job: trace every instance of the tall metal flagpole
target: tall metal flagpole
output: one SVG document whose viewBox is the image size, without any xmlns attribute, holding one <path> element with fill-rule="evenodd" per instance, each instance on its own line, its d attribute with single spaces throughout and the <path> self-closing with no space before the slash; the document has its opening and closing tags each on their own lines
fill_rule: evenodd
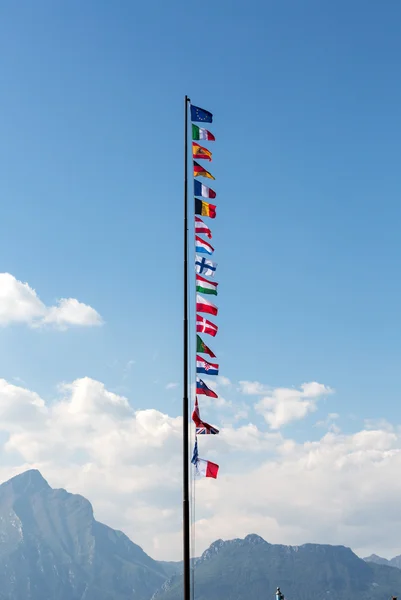
<svg viewBox="0 0 401 600">
<path fill-rule="evenodd" d="M 188 326 L 188 106 L 190 99 L 185 95 L 184 156 L 184 292 L 183 349 L 184 353 L 183 368 L 183 596 L 184 600 L 190 600 L 191 587 L 190 582 L 190 515 L 189 492 L 189 416 L 188 365 L 189 361 Z"/>
</svg>

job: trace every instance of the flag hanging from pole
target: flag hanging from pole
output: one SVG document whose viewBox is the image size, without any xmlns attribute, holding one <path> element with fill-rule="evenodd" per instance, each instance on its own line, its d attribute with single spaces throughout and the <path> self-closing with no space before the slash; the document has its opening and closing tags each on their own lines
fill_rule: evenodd
<svg viewBox="0 0 401 600">
<path fill-rule="evenodd" d="M 212 358 L 216 358 L 216 356 L 212 351 L 203 341 L 200 337 L 199 335 L 196 336 L 197 340 L 197 345 L 196 349 L 197 353 L 203 353 L 207 354 Z"/>
<path fill-rule="evenodd" d="M 212 123 L 213 121 L 213 117 L 212 113 L 206 110 L 191 104 L 191 121 Z"/>
<path fill-rule="evenodd" d="M 207 186 L 200 182 L 196 180 L 194 180 L 194 195 L 197 196 L 201 196 L 205 198 L 212 198 L 212 199 L 216 198 L 216 192 Z"/>
<path fill-rule="evenodd" d="M 218 283 L 216 282 L 209 281 L 200 275 L 196 274 L 196 291 L 206 294 L 218 295 L 217 294 L 217 289 Z"/>
<path fill-rule="evenodd" d="M 199 294 L 197 294 L 196 297 L 196 311 L 199 312 L 207 313 L 216 316 L 218 313 L 218 307 L 217 307 L 208 300 L 204 298 Z"/>
<path fill-rule="evenodd" d="M 203 234 L 207 236 L 210 240 L 212 238 L 212 234 L 210 229 L 200 218 L 195 216 L 195 233 L 198 234 Z"/>
<path fill-rule="evenodd" d="M 215 435 L 219 433 L 219 430 L 202 420 L 200 416 L 199 407 L 197 397 L 195 397 L 195 403 L 192 415 L 192 419 L 195 424 L 196 428 L 196 435 Z"/>
<path fill-rule="evenodd" d="M 196 356 L 196 372 L 202 374 L 210 375 L 215 375 L 217 376 L 219 372 L 219 365 L 208 362 L 207 360 L 199 356 Z"/>
<path fill-rule="evenodd" d="M 215 137 L 211 132 L 206 129 L 199 127 L 196 125 L 192 124 L 192 139 L 201 141 L 205 140 L 210 141 L 215 141 Z"/>
<path fill-rule="evenodd" d="M 212 153 L 206 148 L 202 146 L 201 146 L 195 142 L 192 142 L 192 148 L 193 158 L 203 159 L 211 161 L 212 159 Z"/>
<path fill-rule="evenodd" d="M 209 178 L 215 180 L 215 177 L 209 172 L 201 165 L 195 161 L 193 161 L 193 173 L 194 177 L 202 176 L 206 178 Z"/>
<path fill-rule="evenodd" d="M 196 252 L 203 253 L 211 255 L 213 254 L 214 250 L 213 246 L 212 246 L 207 242 L 201 238 L 199 236 L 195 235 L 195 248 Z"/>
<path fill-rule="evenodd" d="M 210 321 L 199 315 L 196 315 L 196 331 L 199 333 L 205 333 L 214 337 L 216 336 L 219 327 Z"/>
<path fill-rule="evenodd" d="M 218 398 L 218 395 L 211 389 L 207 386 L 203 380 L 197 377 L 196 380 L 196 394 L 201 395 L 206 395 L 207 397 L 214 398 Z"/>
<path fill-rule="evenodd" d="M 196 255 L 195 265 L 195 269 L 198 274 L 202 274 L 208 277 L 213 277 L 216 271 L 217 264 L 203 257 Z"/>
<path fill-rule="evenodd" d="M 214 176 L 197 161 L 201 159 L 212 161 L 212 151 L 199 144 L 200 140 L 215 141 L 214 135 L 208 130 L 193 124 L 194 121 L 205 123 L 213 123 L 213 113 L 191 104 L 193 173 L 194 189 L 194 212 L 201 217 L 216 218 L 216 206 L 204 201 L 203 198 L 216 198 L 216 192 L 195 178 L 202 177 L 215 180 Z M 215 338 L 218 331 L 217 325 L 197 313 L 203 313 L 216 316 L 218 312 L 218 307 L 197 292 L 195 305 L 196 311 L 196 394 L 204 395 L 210 398 L 218 398 L 217 393 L 211 389 L 199 378 L 198 374 L 219 375 L 219 364 L 208 362 L 216 356 L 197 333 L 207 334 Z M 196 291 L 208 295 L 217 295 L 217 284 L 205 279 L 214 277 L 218 264 L 201 255 L 206 254 L 210 256 L 214 253 L 214 247 L 201 236 L 212 239 L 212 232 L 199 216 L 195 216 L 195 257 Z M 218 475 L 219 465 L 199 457 L 197 435 L 214 435 L 219 434 L 219 430 L 201 419 L 199 410 L 198 399 L 195 395 L 194 408 L 192 414 L 192 419 L 195 425 L 195 442 L 191 462 L 194 466 L 196 475 L 216 479 Z M 209 360 L 204 358 L 199 354 L 207 354 Z"/>
<path fill-rule="evenodd" d="M 207 460 L 199 458 L 197 441 L 196 439 L 191 462 L 195 467 L 197 475 L 205 477 L 208 477 L 216 479 L 218 474 L 219 465 Z"/>
<path fill-rule="evenodd" d="M 216 218 L 216 205 L 211 204 L 203 201 L 197 198 L 195 198 L 195 214 L 212 218 Z"/>
</svg>

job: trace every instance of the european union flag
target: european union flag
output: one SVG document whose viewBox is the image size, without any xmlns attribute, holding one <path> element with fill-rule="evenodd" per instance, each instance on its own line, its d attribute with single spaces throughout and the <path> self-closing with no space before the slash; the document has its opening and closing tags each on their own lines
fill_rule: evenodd
<svg viewBox="0 0 401 600">
<path fill-rule="evenodd" d="M 210 112 L 199 107 L 195 106 L 191 104 L 191 121 L 204 122 L 211 123 L 213 120 L 213 116 Z"/>
</svg>

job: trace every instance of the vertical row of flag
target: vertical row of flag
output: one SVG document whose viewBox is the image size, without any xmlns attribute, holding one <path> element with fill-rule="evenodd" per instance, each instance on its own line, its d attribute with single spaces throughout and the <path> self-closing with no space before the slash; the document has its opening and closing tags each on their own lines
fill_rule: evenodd
<svg viewBox="0 0 401 600">
<path fill-rule="evenodd" d="M 219 365 L 209 360 L 217 358 L 199 334 L 215 337 L 219 327 L 209 319 L 218 316 L 218 309 L 209 298 L 217 295 L 218 283 L 211 280 L 215 276 L 217 264 L 208 258 L 214 254 L 214 248 L 210 242 L 212 235 L 211 230 L 201 217 L 216 218 L 216 206 L 203 199 L 212 199 L 216 198 L 216 192 L 196 179 L 200 177 L 215 180 L 214 176 L 197 161 L 202 160 L 212 161 L 212 151 L 198 143 L 208 141 L 215 142 L 215 137 L 211 132 L 195 123 L 212 123 L 213 119 L 212 113 L 191 104 L 192 148 L 194 185 L 195 241 L 196 305 L 196 391 L 192 419 L 195 425 L 195 444 L 191 461 L 194 465 L 197 474 L 201 476 L 216 478 L 220 467 L 216 464 L 199 457 L 198 448 L 198 435 L 218 435 L 219 430 L 201 419 L 198 396 L 204 395 L 211 398 L 218 398 L 217 394 L 201 379 L 200 375 L 217 376 L 219 372 Z M 201 355 L 208 355 L 207 359 Z"/>
</svg>

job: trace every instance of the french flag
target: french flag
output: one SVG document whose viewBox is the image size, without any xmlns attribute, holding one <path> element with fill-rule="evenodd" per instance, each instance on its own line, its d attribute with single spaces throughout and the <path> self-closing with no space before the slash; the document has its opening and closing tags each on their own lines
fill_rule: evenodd
<svg viewBox="0 0 401 600">
<path fill-rule="evenodd" d="M 207 313 L 216 316 L 218 313 L 218 307 L 217 307 L 212 303 L 204 298 L 199 294 L 197 294 L 196 297 L 196 311 L 199 312 Z"/>
<path fill-rule="evenodd" d="M 198 181 L 194 180 L 194 195 L 197 196 L 201 196 L 207 198 L 212 198 L 212 199 L 216 198 L 216 192 L 210 188 L 203 184 Z"/>
<path fill-rule="evenodd" d="M 200 333 L 205 333 L 210 335 L 214 337 L 216 336 L 218 330 L 218 326 L 204 318 L 198 315 L 196 315 L 196 331 Z"/>
<path fill-rule="evenodd" d="M 207 236 L 210 240 L 212 238 L 212 234 L 210 228 L 199 218 L 195 216 L 195 233 L 198 234 L 203 234 Z"/>
<path fill-rule="evenodd" d="M 203 380 L 197 377 L 196 380 L 196 393 L 199 395 L 205 395 L 208 397 L 214 398 L 218 398 L 218 395 L 211 389 L 205 384 Z"/>
<path fill-rule="evenodd" d="M 219 469 L 219 465 L 207 460 L 199 458 L 197 441 L 196 440 L 191 461 L 192 464 L 194 464 L 196 470 L 196 474 L 200 476 L 213 478 L 216 479 L 218 474 Z"/>
<path fill-rule="evenodd" d="M 217 364 L 209 363 L 208 361 L 197 355 L 196 358 L 196 372 L 199 373 L 210 375 L 218 375 L 219 371 L 219 365 Z"/>
<path fill-rule="evenodd" d="M 209 243 L 205 241 L 201 238 L 195 234 L 196 252 L 212 255 L 214 251 L 214 249 Z"/>
</svg>

